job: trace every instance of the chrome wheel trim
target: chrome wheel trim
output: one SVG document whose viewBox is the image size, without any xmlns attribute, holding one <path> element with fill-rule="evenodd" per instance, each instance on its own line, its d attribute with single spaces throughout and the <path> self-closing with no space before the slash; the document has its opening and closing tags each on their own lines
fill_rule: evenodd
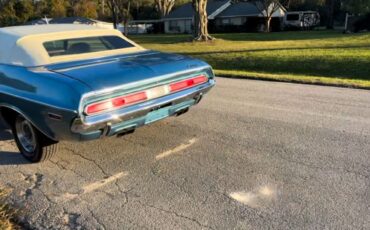
<svg viewBox="0 0 370 230">
<path fill-rule="evenodd" d="M 36 138 L 36 134 L 32 125 L 30 122 L 24 119 L 20 119 L 18 118 L 15 125 L 16 133 L 19 142 L 24 149 L 27 153 L 32 153 L 35 151 L 37 144 Z"/>
</svg>

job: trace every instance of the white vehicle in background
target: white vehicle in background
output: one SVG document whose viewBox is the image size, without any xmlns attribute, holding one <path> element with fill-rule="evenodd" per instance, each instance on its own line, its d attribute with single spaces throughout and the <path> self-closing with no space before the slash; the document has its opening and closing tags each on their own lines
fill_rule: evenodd
<svg viewBox="0 0 370 230">
<path fill-rule="evenodd" d="M 290 29 L 299 29 L 308 30 L 312 29 L 320 24 L 320 16 L 318 12 L 314 11 L 297 11 L 293 12 L 287 12 L 284 19 L 285 28 Z"/>
</svg>

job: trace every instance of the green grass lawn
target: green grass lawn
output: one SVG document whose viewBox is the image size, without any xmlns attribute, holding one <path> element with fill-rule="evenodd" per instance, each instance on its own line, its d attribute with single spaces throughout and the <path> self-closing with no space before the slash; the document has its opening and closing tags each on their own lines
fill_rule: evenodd
<svg viewBox="0 0 370 230">
<path fill-rule="evenodd" d="M 263 33 L 216 34 L 217 41 L 207 43 L 191 42 L 190 35 L 143 35 L 131 36 L 130 38 L 147 48 L 157 50 L 184 54 L 205 60 L 213 66 L 217 75 L 222 76 L 232 76 L 276 80 L 326 84 L 370 88 L 370 34 L 343 34 L 337 31 L 314 31 L 302 32 Z"/>
</svg>

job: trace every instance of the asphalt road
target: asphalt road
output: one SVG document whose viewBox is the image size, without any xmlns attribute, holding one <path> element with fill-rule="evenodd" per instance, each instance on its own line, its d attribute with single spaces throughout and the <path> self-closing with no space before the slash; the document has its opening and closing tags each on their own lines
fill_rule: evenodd
<svg viewBox="0 0 370 230">
<path fill-rule="evenodd" d="M 370 229 L 370 91 L 317 86 L 244 80 L 218 79 L 218 85 L 199 105 L 181 117 L 167 119 L 137 130 L 134 134 L 121 138 L 112 138 L 82 143 L 60 143 L 60 153 L 50 162 L 34 165 L 28 164 L 17 152 L 9 132 L 5 130 L 0 131 L 0 184 L 12 190 L 10 201 L 22 209 L 23 219 L 36 229 L 248 229 Z"/>
</svg>

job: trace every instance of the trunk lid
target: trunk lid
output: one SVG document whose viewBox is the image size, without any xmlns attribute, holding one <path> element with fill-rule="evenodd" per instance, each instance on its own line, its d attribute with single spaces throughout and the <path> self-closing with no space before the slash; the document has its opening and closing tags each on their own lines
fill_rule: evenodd
<svg viewBox="0 0 370 230">
<path fill-rule="evenodd" d="M 199 72 L 203 69 L 210 68 L 208 64 L 199 60 L 184 56 L 175 54 L 169 54 L 153 51 L 146 51 L 131 55 L 126 55 L 96 59 L 92 60 L 74 62 L 51 65 L 46 67 L 49 71 L 55 72 L 82 82 L 90 87 L 94 91 L 99 91 L 114 87 L 127 85 L 127 88 L 132 88 L 136 86 L 151 85 L 155 85 L 173 78 L 174 79 L 189 74 Z"/>
</svg>

